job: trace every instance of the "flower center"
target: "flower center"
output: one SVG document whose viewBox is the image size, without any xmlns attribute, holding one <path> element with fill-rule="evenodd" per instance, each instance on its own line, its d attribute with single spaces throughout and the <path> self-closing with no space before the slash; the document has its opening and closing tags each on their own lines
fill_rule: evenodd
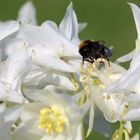
<svg viewBox="0 0 140 140">
<path fill-rule="evenodd" d="M 48 108 L 44 108 L 40 110 L 40 116 L 38 126 L 38 128 L 45 130 L 48 134 L 59 134 L 63 132 L 68 125 L 68 120 L 63 111 L 59 111 L 61 110 L 55 107 L 46 107 Z"/>
</svg>

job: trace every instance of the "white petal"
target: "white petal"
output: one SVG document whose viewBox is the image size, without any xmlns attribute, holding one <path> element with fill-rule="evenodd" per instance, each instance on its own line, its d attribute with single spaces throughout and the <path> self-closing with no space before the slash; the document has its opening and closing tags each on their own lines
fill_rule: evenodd
<svg viewBox="0 0 140 140">
<path fill-rule="evenodd" d="M 23 108 L 18 106 L 19 107 L 15 107 L 11 109 L 9 109 L 2 113 L 0 118 L 4 118 L 3 119 L 5 122 L 16 121 L 19 117 L 21 113 Z"/>
<path fill-rule="evenodd" d="M 87 138 L 89 136 L 93 128 L 94 118 L 94 105 L 92 100 L 90 107 L 89 120 L 89 124 L 86 136 Z"/>
<path fill-rule="evenodd" d="M 140 39 L 140 8 L 136 5 L 132 3 L 129 3 L 131 7 L 133 14 L 136 26 L 138 37 L 139 41 Z"/>
<path fill-rule="evenodd" d="M 1 81 L 0 82 L 0 100 L 13 102 L 18 103 L 22 103 L 24 100 L 24 98 L 21 94 L 10 88 L 11 87 L 10 83 L 8 86 L 8 84 Z"/>
<path fill-rule="evenodd" d="M 109 93 L 123 93 L 121 92 L 127 93 L 131 93 L 131 91 L 133 91 L 137 80 L 138 81 L 139 79 L 139 75 L 140 75 L 139 71 L 139 67 L 134 70 L 132 72 L 130 68 L 124 75 L 109 86 L 107 88 L 105 91 Z"/>
<path fill-rule="evenodd" d="M 27 1 L 20 9 L 19 11 L 18 20 L 24 22 L 33 24 L 37 24 L 36 15 L 36 10 L 32 2 L 31 1 Z"/>
<path fill-rule="evenodd" d="M 129 61 L 132 59 L 135 53 L 135 50 L 134 50 L 129 53 L 123 56 L 119 57 L 116 61 L 117 63 L 121 63 Z"/>
<path fill-rule="evenodd" d="M 78 35 L 78 24 L 76 15 L 73 9 L 72 3 L 70 3 L 70 5 L 68 7 L 65 15 L 59 26 L 59 29 L 62 34 L 67 38 L 71 40 L 75 43 L 79 42 Z"/>
<path fill-rule="evenodd" d="M 132 131 L 132 125 L 131 121 L 128 121 L 124 123 L 124 128 L 127 129 L 127 130 L 130 134 Z"/>
<path fill-rule="evenodd" d="M 139 108 L 137 109 L 131 109 L 123 118 L 123 120 L 128 121 L 139 121 L 140 119 L 140 109 Z"/>
<path fill-rule="evenodd" d="M 68 136 L 63 135 L 59 134 L 61 135 L 55 135 L 57 136 L 51 135 L 46 135 L 42 138 L 39 140 L 71 140 L 71 138 L 66 137 Z"/>
<path fill-rule="evenodd" d="M 34 71 L 29 73 L 24 81 L 24 85 L 28 87 L 26 88 L 33 88 L 31 89 L 36 88 L 34 89 L 38 88 L 41 89 L 39 88 L 44 88 L 45 86 L 49 84 L 50 86 L 50 84 L 61 87 L 62 88 L 68 90 L 74 90 L 74 85 L 67 75 L 63 74 L 64 73 L 59 73 L 52 70 L 49 71 L 48 69 L 48 71 L 44 69 L 43 71 L 43 69 L 40 71 Z"/>
<path fill-rule="evenodd" d="M 0 114 L 0 125 L 1 123 L 0 128 L 0 139 L 3 140 L 12 140 L 11 137 L 11 128 L 14 123 L 18 118 L 20 114 L 21 110 L 22 109 L 17 107 L 15 108 L 9 109 L 9 110 L 4 112 Z"/>
<path fill-rule="evenodd" d="M 49 22 L 46 22 L 41 25 L 43 33 L 44 32 L 46 33 L 44 33 L 46 37 L 46 43 L 48 43 L 48 45 L 55 47 L 55 50 L 56 48 L 59 52 L 60 55 L 62 53 L 63 56 L 70 57 L 80 57 L 80 55 L 78 51 L 78 45 L 71 42 L 72 41 L 67 39 L 55 30 L 53 30 L 55 29 L 51 27 L 53 26 L 49 26 L 51 25 L 47 23 Z"/>
<path fill-rule="evenodd" d="M 82 32 L 85 28 L 86 28 L 87 24 L 86 22 L 82 23 L 79 23 L 78 26 L 78 33 Z"/>
<path fill-rule="evenodd" d="M 52 27 L 55 31 L 59 32 L 58 28 L 56 23 L 50 20 L 48 20 L 43 23 L 47 24 Z"/>
<path fill-rule="evenodd" d="M 6 105 L 5 104 L 1 104 L 0 107 L 0 113 L 4 112 L 6 108 Z"/>
<path fill-rule="evenodd" d="M 80 57 L 80 55 L 78 51 L 78 46 L 73 44 L 73 43 L 64 37 L 51 26 L 49 22 L 44 22 L 40 27 L 27 24 L 20 23 L 20 30 L 19 37 L 23 38 L 24 39 L 29 43 L 27 44 L 33 45 L 37 45 L 35 44 L 41 45 L 46 48 L 46 52 L 48 48 L 53 51 L 54 54 L 58 56 L 63 55 L 61 56 L 68 57 Z"/>
<path fill-rule="evenodd" d="M 0 22 L 0 40 L 1 40 L 10 35 L 18 31 L 19 29 L 19 23 L 15 21 L 9 21 L 7 22 Z"/>
<path fill-rule="evenodd" d="M 20 23 L 20 31 L 18 35 L 20 39 L 21 38 L 22 38 L 30 44 L 42 44 L 40 43 L 45 44 L 45 39 L 46 39 L 44 34 L 43 33 L 42 31 L 41 33 L 41 28 L 38 26 L 33 25 L 24 23 Z"/>
<path fill-rule="evenodd" d="M 11 136 L 11 132 L 10 131 L 12 130 L 10 130 L 13 123 L 14 122 L 1 122 L 0 129 L 0 140 L 12 140 L 10 134 Z"/>
<path fill-rule="evenodd" d="M 79 74 L 81 70 L 80 67 L 81 69 L 82 61 L 82 57 L 79 61 L 79 59 L 73 59 L 75 60 L 70 59 L 67 63 L 72 66 L 77 74 Z"/>
<path fill-rule="evenodd" d="M 20 85 L 22 80 L 30 68 L 31 66 L 31 62 L 32 64 L 31 58 L 26 49 L 28 49 L 25 46 L 24 42 L 17 42 L 17 45 L 19 45 L 19 49 L 15 50 L 15 52 L 8 57 L 8 58 L 3 65 L 3 66 L 0 73 L 2 78 L 4 79 L 8 82 L 11 83 L 12 87 L 12 89 L 16 89 L 18 91 Z"/>
<path fill-rule="evenodd" d="M 79 124 L 76 129 L 76 135 L 74 139 L 75 140 L 82 140 L 82 124 Z"/>
<path fill-rule="evenodd" d="M 137 68 L 140 67 L 140 63 L 139 58 L 140 60 L 140 54 L 139 56 L 140 52 L 140 40 L 137 39 L 136 41 L 136 45 L 135 54 L 134 53 L 133 58 L 130 64 L 130 68 L 128 68 L 132 71 L 133 71 Z"/>
<path fill-rule="evenodd" d="M 32 57 L 33 55 L 33 60 L 36 64 L 45 68 L 46 66 L 46 68 L 50 68 L 54 70 L 57 70 L 65 72 L 74 72 L 74 69 L 68 64 L 62 60 L 60 58 L 56 57 L 43 53 L 38 52 L 35 50 L 33 50 Z"/>
<path fill-rule="evenodd" d="M 90 90 L 92 98 L 93 98 L 94 102 L 97 106 L 104 114 L 106 118 L 109 122 L 114 122 L 119 119 L 119 117 L 123 110 L 124 105 L 125 104 L 121 105 L 121 100 L 114 95 L 111 95 L 113 96 L 106 94 L 108 93 L 103 93 L 99 92 L 102 90 L 98 88 L 100 87 L 93 86 L 89 87 L 91 88 Z"/>
<path fill-rule="evenodd" d="M 36 122 L 34 120 L 30 120 L 30 121 L 25 122 L 20 125 L 13 133 L 12 136 L 13 140 L 40 140 L 41 136 L 39 135 L 41 135 L 40 131 L 36 126 Z"/>
<path fill-rule="evenodd" d="M 124 100 L 129 101 L 136 102 L 140 102 L 140 94 L 131 94 L 127 96 L 126 96 Z"/>
</svg>

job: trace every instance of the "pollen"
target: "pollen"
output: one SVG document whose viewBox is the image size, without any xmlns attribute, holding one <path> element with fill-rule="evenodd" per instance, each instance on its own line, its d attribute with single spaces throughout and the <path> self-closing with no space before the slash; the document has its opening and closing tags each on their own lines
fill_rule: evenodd
<svg viewBox="0 0 140 140">
<path fill-rule="evenodd" d="M 52 107 L 46 107 L 48 108 L 44 108 L 40 110 L 40 115 L 38 123 L 38 128 L 44 130 L 46 133 L 51 134 L 62 134 L 60 133 L 64 132 L 68 125 L 68 120 L 64 112 L 64 110 L 63 112 L 60 108 Z"/>
</svg>

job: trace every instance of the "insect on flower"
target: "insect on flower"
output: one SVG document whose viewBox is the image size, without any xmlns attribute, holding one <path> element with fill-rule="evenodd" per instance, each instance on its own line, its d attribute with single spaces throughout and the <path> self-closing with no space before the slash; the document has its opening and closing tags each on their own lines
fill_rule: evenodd
<svg viewBox="0 0 140 140">
<path fill-rule="evenodd" d="M 102 60 L 103 59 L 107 60 L 109 64 L 109 57 L 112 56 L 112 53 L 110 49 L 105 46 L 104 41 L 98 41 L 84 40 L 86 41 L 82 41 L 79 46 L 79 52 L 83 58 L 82 59 L 82 64 L 84 64 L 84 61 L 91 62 L 89 63 L 94 63 L 96 59 L 97 60 L 99 58 L 101 58 L 101 61 L 99 62 L 104 63 Z"/>
</svg>

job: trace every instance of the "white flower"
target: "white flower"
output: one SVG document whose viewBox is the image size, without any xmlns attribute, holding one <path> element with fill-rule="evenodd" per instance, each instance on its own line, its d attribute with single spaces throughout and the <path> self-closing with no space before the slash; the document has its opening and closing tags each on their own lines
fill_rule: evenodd
<svg viewBox="0 0 140 140">
<path fill-rule="evenodd" d="M 68 72 L 73 72 L 74 70 L 71 65 L 68 64 L 69 59 L 74 59 L 78 57 L 79 57 L 80 60 L 80 56 L 78 52 L 78 47 L 75 45 L 69 40 L 68 40 L 61 35 L 60 33 L 55 30 L 50 26 L 49 22 L 44 22 L 40 27 L 27 24 L 23 24 L 21 23 L 20 33 L 19 36 L 23 38 L 29 45 L 32 51 L 33 58 L 34 60 L 37 64 L 45 67 Z M 49 62 L 47 61 L 48 59 L 49 61 Z"/>
<path fill-rule="evenodd" d="M 78 36 L 78 31 L 83 29 L 83 24 L 78 24 L 76 16 L 71 4 L 70 4 L 63 19 L 58 28 L 56 24 L 52 21 L 48 21 L 44 22 L 41 26 L 37 26 L 29 24 L 24 23 L 20 23 L 20 31 L 18 34 L 17 38 L 21 38 L 27 43 L 29 51 L 31 52 L 34 64 L 30 72 L 26 78 L 24 82 L 25 82 L 25 85 L 29 85 L 31 89 L 32 88 L 36 86 L 44 88 L 43 87 L 47 84 L 52 84 L 63 87 L 64 89 L 71 90 L 77 90 L 77 86 L 78 85 L 73 82 L 75 80 L 71 80 L 71 74 L 68 73 L 74 73 L 79 74 L 80 72 L 81 61 L 81 57 L 78 51 L 78 45 L 77 45 L 79 41 Z"/>
<path fill-rule="evenodd" d="M 68 72 L 72 72 L 74 71 L 74 67 L 72 67 L 71 62 L 73 60 L 79 60 L 79 64 L 80 62 L 81 57 L 78 52 L 78 48 L 77 44 L 80 42 L 78 41 L 75 45 L 73 40 L 79 40 L 78 37 L 78 26 L 77 19 L 72 7 L 71 3 L 68 8 L 65 16 L 60 25 L 58 30 L 56 23 L 49 21 L 44 22 L 41 26 L 35 26 L 21 23 L 19 37 L 20 37 L 27 41 L 33 52 L 33 57 L 35 62 L 45 67 L 48 67 L 53 68 L 57 70 L 62 70 Z M 48 63 L 48 61 L 45 61 L 49 59 L 51 63 Z M 70 60 L 70 65 L 69 63 Z"/>
<path fill-rule="evenodd" d="M 21 140 L 26 138 L 26 140 L 31 139 L 39 140 L 40 139 L 63 140 L 80 140 L 81 138 L 81 121 L 86 112 L 88 108 L 88 104 L 83 105 L 82 107 L 78 107 L 76 103 L 74 101 L 72 97 L 65 95 L 61 94 L 57 94 L 53 91 L 52 87 L 46 87 L 46 88 L 34 96 L 38 102 L 25 105 L 24 106 L 24 110 L 21 115 L 22 124 L 21 122 L 21 124 L 14 133 L 13 135 L 13 139 L 16 140 L 21 139 Z"/>
<path fill-rule="evenodd" d="M 118 65 L 111 62 L 109 66 L 107 61 L 104 61 L 104 65 L 99 62 L 102 60 L 98 59 L 97 61 L 92 64 L 86 65 L 84 65 L 84 67 L 82 70 L 81 74 L 81 79 L 80 79 L 83 84 L 84 89 L 81 92 L 81 99 L 82 99 L 84 95 L 86 99 L 90 101 L 90 106 L 89 123 L 89 127 L 87 132 L 87 136 L 88 136 L 94 126 L 93 121 L 95 114 L 96 116 L 96 111 L 95 107 L 99 108 L 101 110 L 105 117 L 107 121 L 112 122 L 113 122 L 120 120 L 121 122 L 122 118 L 122 117 L 125 111 L 126 102 L 122 102 L 123 100 L 124 94 L 117 96 L 119 95 L 111 94 L 106 93 L 108 92 L 103 92 L 104 89 L 113 82 L 120 78 L 126 70 L 122 67 Z M 105 131 L 102 133 L 107 134 Z"/>
</svg>

